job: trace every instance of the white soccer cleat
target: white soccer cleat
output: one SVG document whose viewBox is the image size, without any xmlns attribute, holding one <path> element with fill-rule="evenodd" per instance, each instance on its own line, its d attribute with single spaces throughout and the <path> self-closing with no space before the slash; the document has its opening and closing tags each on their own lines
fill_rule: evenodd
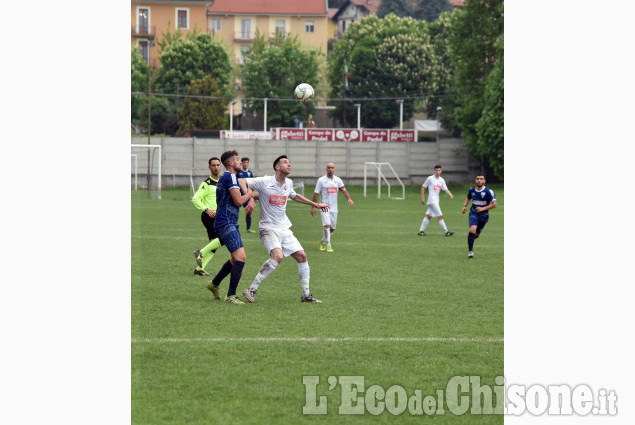
<svg viewBox="0 0 635 425">
<path fill-rule="evenodd" d="M 468 258 L 473 258 L 474 254 L 473 255 L 473 251 L 469 251 L 468 254 Z"/>
</svg>

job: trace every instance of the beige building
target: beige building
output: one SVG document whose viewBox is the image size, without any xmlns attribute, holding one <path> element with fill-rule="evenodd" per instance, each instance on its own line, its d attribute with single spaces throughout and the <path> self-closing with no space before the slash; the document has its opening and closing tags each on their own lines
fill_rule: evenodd
<svg viewBox="0 0 635 425">
<path fill-rule="evenodd" d="M 206 14 L 207 8 L 214 2 L 210 0 L 131 0 L 131 38 L 132 46 L 140 46 L 142 57 L 154 67 L 159 66 L 156 42 L 167 30 L 174 31 L 190 32 L 196 28 L 201 32 L 206 32 L 207 28 Z"/>
</svg>

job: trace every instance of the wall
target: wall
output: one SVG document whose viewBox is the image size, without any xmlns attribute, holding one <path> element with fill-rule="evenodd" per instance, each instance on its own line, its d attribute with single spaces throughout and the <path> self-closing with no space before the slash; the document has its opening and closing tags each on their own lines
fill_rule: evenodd
<svg viewBox="0 0 635 425">
<path fill-rule="evenodd" d="M 444 138 L 437 142 L 400 143 L 376 142 L 292 141 L 284 140 L 242 140 L 152 137 L 151 144 L 162 145 L 162 187 L 190 185 L 190 173 L 195 186 L 210 174 L 207 166 L 209 158 L 213 156 L 219 157 L 227 150 L 236 149 L 241 157 L 246 156 L 250 158 L 250 169 L 258 176 L 273 174 L 273 160 L 283 154 L 288 155 L 292 166 L 290 178 L 297 182 L 302 181 L 313 186 L 317 178 L 325 173 L 326 163 L 333 162 L 336 166 L 336 174 L 348 184 L 363 184 L 364 162 L 389 162 L 405 185 L 422 184 L 426 177 L 432 174 L 434 165 L 438 163 L 443 166 L 443 176 L 448 183 L 462 183 L 472 181 L 476 169 L 465 152 L 462 139 Z M 148 149 L 132 147 L 130 152 L 137 155 L 138 179 L 139 188 L 145 187 L 148 167 Z M 371 165 L 367 170 L 367 177 L 376 185 L 376 170 Z M 148 144 L 148 137 L 132 137 L 132 144 Z M 152 173 L 156 175 L 158 167 L 158 152 L 152 161 Z M 397 182 L 386 167 L 383 172 L 392 184 Z M 132 184 L 134 185 L 134 161 L 131 161 Z"/>
</svg>

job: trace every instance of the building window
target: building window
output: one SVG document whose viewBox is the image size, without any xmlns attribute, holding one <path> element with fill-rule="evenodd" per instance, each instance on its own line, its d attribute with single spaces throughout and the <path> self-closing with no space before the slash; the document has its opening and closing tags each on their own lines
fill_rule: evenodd
<svg viewBox="0 0 635 425">
<path fill-rule="evenodd" d="M 150 8 L 137 8 L 137 29 L 136 33 L 141 34 L 148 34 L 150 27 Z"/>
<path fill-rule="evenodd" d="M 305 22 L 305 32 L 308 33 L 314 33 L 314 21 L 312 20 L 308 20 L 306 21 Z"/>
<path fill-rule="evenodd" d="M 176 28 L 179 29 L 185 29 L 185 30 L 189 29 L 189 9 L 185 8 L 177 8 L 176 11 L 176 15 L 175 19 L 177 23 Z"/>
<path fill-rule="evenodd" d="M 285 35 L 285 20 L 275 20 L 275 31 L 276 33 L 281 35 Z"/>
<path fill-rule="evenodd" d="M 250 39 L 251 37 L 251 29 L 250 31 L 251 25 L 251 20 L 249 19 L 242 19 L 241 22 L 241 38 L 244 39 Z"/>
<path fill-rule="evenodd" d="M 248 56 L 248 54 L 250 47 L 248 46 L 243 45 L 242 47 L 241 45 L 241 52 L 240 63 L 241 65 L 244 64 Z"/>
<path fill-rule="evenodd" d="M 211 21 L 211 30 L 215 32 L 221 30 L 221 19 L 219 18 L 212 18 Z"/>
<path fill-rule="evenodd" d="M 136 43 L 140 48 L 140 53 L 143 59 L 146 63 L 149 63 L 149 44 L 147 40 L 140 40 Z"/>
</svg>

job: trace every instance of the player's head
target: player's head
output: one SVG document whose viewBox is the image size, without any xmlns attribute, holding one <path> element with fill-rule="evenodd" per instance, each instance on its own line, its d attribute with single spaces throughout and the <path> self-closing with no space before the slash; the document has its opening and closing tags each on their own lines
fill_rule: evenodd
<svg viewBox="0 0 635 425">
<path fill-rule="evenodd" d="M 221 161 L 227 170 L 231 172 L 237 172 L 240 168 L 240 161 L 239 156 L 236 150 L 233 150 L 224 152 L 221 156 Z"/>
<path fill-rule="evenodd" d="M 245 170 L 247 170 L 249 165 L 249 161 L 250 161 L 248 157 L 242 157 L 241 160 L 242 168 Z"/>
<path fill-rule="evenodd" d="M 273 167 L 276 172 L 280 171 L 285 172 L 288 174 L 290 170 L 290 161 L 289 161 L 287 156 L 285 155 L 280 155 L 273 163 Z"/>
<path fill-rule="evenodd" d="M 213 157 L 209 159 L 208 164 L 209 164 L 208 168 L 209 168 L 212 175 L 212 176 L 216 177 L 219 175 L 221 167 L 221 163 L 220 159 L 216 157 Z"/>
<path fill-rule="evenodd" d="M 475 183 L 478 188 L 480 188 L 484 186 L 485 182 L 485 175 L 482 173 L 478 173 L 475 178 Z"/>
<path fill-rule="evenodd" d="M 334 174 L 335 170 L 335 165 L 332 163 L 328 163 L 326 166 L 326 171 L 327 177 L 332 178 Z"/>
<path fill-rule="evenodd" d="M 438 164 L 434 166 L 434 173 L 436 177 L 439 177 L 441 175 L 442 171 L 442 166 Z"/>
</svg>

